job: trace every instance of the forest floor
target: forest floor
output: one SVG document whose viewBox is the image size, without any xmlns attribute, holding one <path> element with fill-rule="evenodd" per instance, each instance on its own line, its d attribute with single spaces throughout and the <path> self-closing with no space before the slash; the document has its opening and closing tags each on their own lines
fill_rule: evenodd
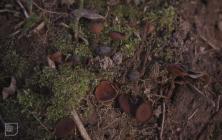
<svg viewBox="0 0 222 140">
<path fill-rule="evenodd" d="M 2 96 L 0 100 L 0 139 L 73 139 L 77 140 L 85 139 L 79 125 L 73 117 L 73 110 L 76 110 L 80 118 L 80 122 L 92 140 L 202 140 L 222 140 L 222 30 L 222 2 L 217 0 L 84 0 L 2 0 L 0 4 L 0 89 Z M 5 136 L 5 123 L 18 122 L 18 135 L 9 137 Z"/>
</svg>

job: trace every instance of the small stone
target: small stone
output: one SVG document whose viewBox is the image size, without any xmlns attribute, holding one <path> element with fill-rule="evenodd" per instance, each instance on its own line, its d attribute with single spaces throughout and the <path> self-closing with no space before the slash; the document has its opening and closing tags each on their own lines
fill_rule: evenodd
<svg viewBox="0 0 222 140">
<path fill-rule="evenodd" d="M 118 53 L 114 54 L 113 58 L 112 58 L 114 63 L 118 65 L 120 65 L 122 63 L 123 57 L 122 53 L 120 52 L 116 52 Z"/>
<path fill-rule="evenodd" d="M 105 70 L 112 68 L 114 65 L 113 60 L 108 57 L 103 57 L 105 58 L 101 59 L 99 63 L 101 68 Z"/>
</svg>

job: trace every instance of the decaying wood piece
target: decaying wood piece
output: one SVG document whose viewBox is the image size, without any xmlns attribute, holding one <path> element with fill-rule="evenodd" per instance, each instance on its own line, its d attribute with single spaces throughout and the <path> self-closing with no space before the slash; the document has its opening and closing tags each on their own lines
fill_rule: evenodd
<svg viewBox="0 0 222 140">
<path fill-rule="evenodd" d="M 77 113 L 75 109 L 73 109 L 71 113 L 73 117 L 75 123 L 81 135 L 84 140 L 91 140 L 91 139 L 86 130 L 84 126 Z"/>
</svg>

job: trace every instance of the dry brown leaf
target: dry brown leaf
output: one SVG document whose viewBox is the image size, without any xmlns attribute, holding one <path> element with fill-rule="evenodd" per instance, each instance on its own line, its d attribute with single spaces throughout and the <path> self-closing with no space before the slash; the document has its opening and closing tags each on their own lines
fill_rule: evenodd
<svg viewBox="0 0 222 140">
<path fill-rule="evenodd" d="M 63 54 L 60 52 L 56 52 L 50 55 L 49 56 L 50 59 L 54 62 L 58 64 L 61 64 L 63 61 Z"/>
<path fill-rule="evenodd" d="M 51 68 L 56 69 L 56 66 L 54 61 L 52 61 L 48 56 L 47 58 L 48 66 Z"/>
<path fill-rule="evenodd" d="M 55 52 L 55 53 L 48 55 L 47 60 L 48 62 L 48 66 L 51 68 L 55 69 L 57 65 L 64 63 L 63 62 L 64 57 L 62 53 L 60 52 Z"/>
<path fill-rule="evenodd" d="M 104 20 L 105 18 L 105 17 L 94 12 L 90 10 L 86 9 L 77 9 L 73 11 L 72 14 L 78 19 L 83 18 L 81 17 L 91 20 Z"/>
<path fill-rule="evenodd" d="M 178 77 L 183 77 L 188 75 L 188 73 L 183 69 L 182 65 L 178 64 L 171 64 L 167 65 L 167 68 L 168 72 L 169 72 Z"/>
<path fill-rule="evenodd" d="M 16 79 L 13 77 L 11 77 L 11 82 L 9 87 L 4 87 L 2 91 L 3 100 L 7 99 L 8 97 L 14 95 L 16 91 Z"/>
</svg>

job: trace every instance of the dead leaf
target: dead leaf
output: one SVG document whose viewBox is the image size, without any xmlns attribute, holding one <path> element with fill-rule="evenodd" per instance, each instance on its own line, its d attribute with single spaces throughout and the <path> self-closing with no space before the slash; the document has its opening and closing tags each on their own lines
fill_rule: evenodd
<svg viewBox="0 0 222 140">
<path fill-rule="evenodd" d="M 183 77 L 188 75 L 188 74 L 184 69 L 182 66 L 183 65 L 177 64 L 170 64 L 166 66 L 168 67 L 167 68 L 168 72 L 169 72 L 178 77 Z"/>
<path fill-rule="evenodd" d="M 81 17 L 91 20 L 104 20 L 105 18 L 105 17 L 94 12 L 90 10 L 86 9 L 77 9 L 73 11 L 72 14 L 73 15 L 78 19 L 83 18 Z"/>
<path fill-rule="evenodd" d="M 8 97 L 14 95 L 16 91 L 16 79 L 13 77 L 11 77 L 11 82 L 9 87 L 4 87 L 2 91 L 3 100 L 7 99 Z"/>
<path fill-rule="evenodd" d="M 56 69 L 56 66 L 54 61 L 53 61 L 48 57 L 47 56 L 48 65 L 50 68 L 55 69 Z"/>
<path fill-rule="evenodd" d="M 192 78 L 193 79 L 198 79 L 206 75 L 206 73 L 198 72 L 189 71 L 188 73 L 188 77 Z"/>
<path fill-rule="evenodd" d="M 111 39 L 116 41 L 119 40 L 125 40 L 126 38 L 126 37 L 125 33 L 122 33 L 117 31 L 113 31 L 109 33 L 109 35 Z"/>
<path fill-rule="evenodd" d="M 56 52 L 50 55 L 49 56 L 50 59 L 54 62 L 58 64 L 61 64 L 63 61 L 63 54 L 60 52 Z"/>
<path fill-rule="evenodd" d="M 63 62 L 64 57 L 62 53 L 60 52 L 55 52 L 55 53 L 48 55 L 47 59 L 49 67 L 55 69 L 57 65 L 64 63 Z"/>
</svg>

